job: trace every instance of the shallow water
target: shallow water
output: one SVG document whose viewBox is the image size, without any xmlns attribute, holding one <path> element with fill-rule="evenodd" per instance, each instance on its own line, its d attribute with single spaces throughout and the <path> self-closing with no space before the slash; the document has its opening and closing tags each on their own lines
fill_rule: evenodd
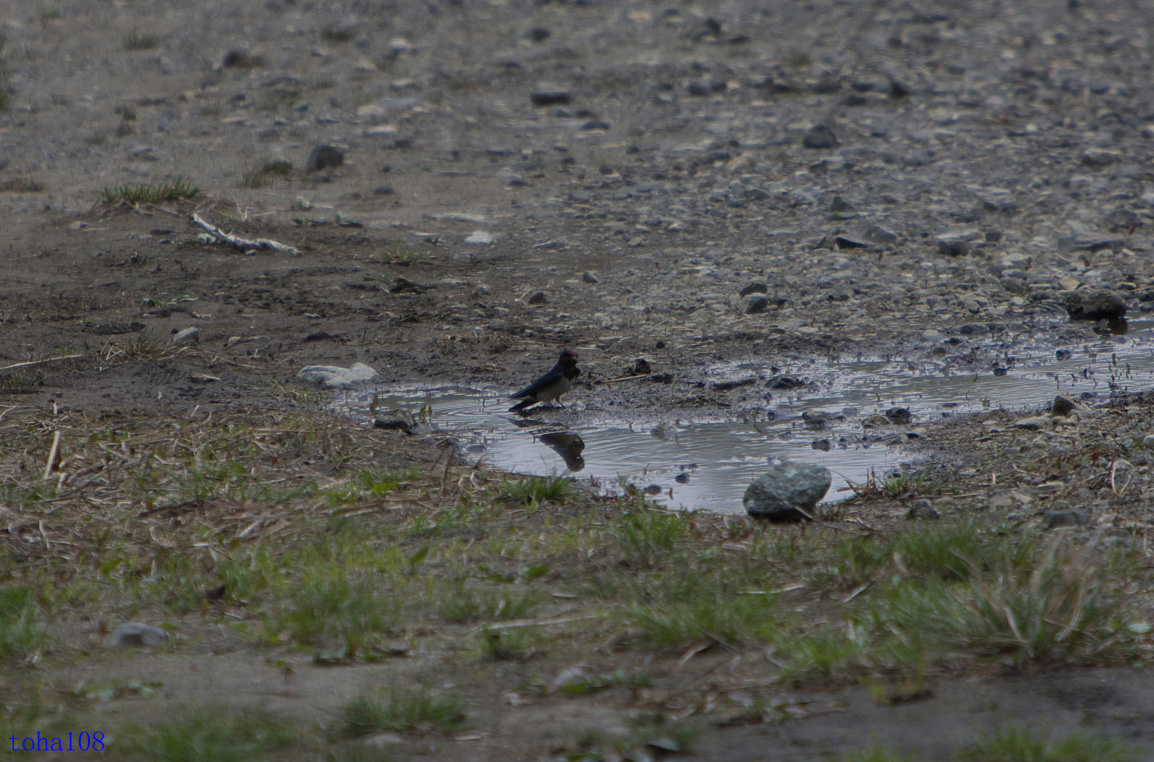
<svg viewBox="0 0 1154 762">
<path fill-rule="evenodd" d="M 582 396 L 596 393 L 584 388 L 569 396 L 566 409 L 546 410 L 525 420 L 506 411 L 510 403 L 503 392 L 459 388 L 378 390 L 378 406 L 401 408 L 422 416 L 426 429 L 446 431 L 459 440 L 466 454 L 503 470 L 544 475 L 569 473 L 604 490 L 620 490 L 626 484 L 661 492 L 653 497 L 672 507 L 741 513 L 744 490 L 772 458 L 785 458 L 827 466 L 835 478 L 826 500 L 846 498 L 851 483 L 864 483 L 872 472 L 880 477 L 912 458 L 909 451 L 892 444 L 920 423 L 946 416 L 992 408 L 1028 411 L 1048 405 L 1056 393 L 1108 395 L 1111 391 L 1137 391 L 1154 387 L 1154 324 L 1131 324 L 1129 334 L 1060 349 L 1060 354 L 1040 336 L 1035 345 L 1023 344 L 995 355 L 988 349 L 972 367 L 959 357 L 913 362 L 902 360 L 810 360 L 779 369 L 784 373 L 810 382 L 804 389 L 773 393 L 771 421 L 753 413 L 740 420 L 677 419 L 624 422 L 584 408 Z M 714 367 L 712 381 L 772 376 L 767 364 L 751 362 Z M 863 430 L 862 419 L 895 407 L 908 408 L 913 415 L 912 425 Z M 824 430 L 813 430 L 801 417 L 805 412 L 834 414 Z M 352 413 L 367 419 L 371 394 L 345 403 Z M 829 451 L 814 448 L 815 440 L 829 440 Z"/>
</svg>

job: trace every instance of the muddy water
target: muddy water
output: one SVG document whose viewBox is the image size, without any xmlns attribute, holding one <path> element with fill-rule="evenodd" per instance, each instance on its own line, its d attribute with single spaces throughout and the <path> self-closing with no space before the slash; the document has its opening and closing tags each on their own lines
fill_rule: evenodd
<svg viewBox="0 0 1154 762">
<path fill-rule="evenodd" d="M 827 501 L 847 497 L 851 484 L 865 483 L 871 473 L 882 476 L 917 456 L 902 445 L 916 438 L 919 424 L 949 416 L 991 408 L 1030 411 L 1049 404 L 1055 394 L 1108 396 L 1112 391 L 1134 391 L 1154 387 L 1154 325 L 1132 325 L 1127 335 L 1065 348 L 1024 344 L 1011 349 L 941 356 L 915 361 L 888 358 L 796 361 L 778 370 L 806 382 L 805 387 L 789 392 L 773 391 L 768 414 L 758 409 L 731 420 L 633 416 L 631 422 L 609 417 L 586 398 L 597 389 L 580 388 L 571 395 L 565 409 L 546 409 L 525 419 L 507 412 L 509 402 L 501 391 L 464 388 L 389 390 L 378 392 L 378 405 L 403 408 L 421 417 L 424 429 L 452 433 L 468 456 L 505 470 L 544 475 L 568 473 L 603 490 L 619 490 L 629 483 L 673 507 L 741 513 L 743 492 L 771 459 L 784 458 L 827 466 L 835 476 Z M 709 383 L 756 378 L 760 390 L 773 372 L 764 364 L 752 362 L 713 367 Z M 862 427 L 865 420 L 896 407 L 909 408 L 913 421 L 907 426 Z M 367 419 L 370 396 L 346 402 L 353 413 Z M 814 414 L 828 418 L 823 429 L 813 426 Z"/>
</svg>

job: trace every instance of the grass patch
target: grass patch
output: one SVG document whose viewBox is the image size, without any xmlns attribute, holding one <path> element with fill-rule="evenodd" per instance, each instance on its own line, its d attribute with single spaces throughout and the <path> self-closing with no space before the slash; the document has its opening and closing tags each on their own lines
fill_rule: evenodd
<svg viewBox="0 0 1154 762">
<path fill-rule="evenodd" d="M 43 648 L 47 641 L 47 628 L 43 611 L 31 589 L 24 587 L 0 588 L 0 661 L 7 662 L 21 660 Z"/>
<path fill-rule="evenodd" d="M 394 627 L 396 614 L 394 601 L 378 590 L 372 579 L 361 577 L 350 577 L 341 570 L 308 568 L 286 580 L 286 588 L 280 590 L 285 608 L 275 619 L 277 631 L 286 633 L 295 642 L 316 647 L 333 646 L 343 649 L 349 658 L 369 652 L 372 639 Z"/>
<path fill-rule="evenodd" d="M 158 204 L 195 198 L 200 193 L 199 189 L 183 179 L 179 178 L 155 184 L 129 184 L 105 187 L 99 194 L 99 201 L 109 205 L 125 204 L 131 206 L 137 206 L 141 204 Z"/>
<path fill-rule="evenodd" d="M 394 689 L 382 695 L 364 694 L 355 698 L 344 706 L 342 714 L 345 735 L 358 736 L 380 732 L 390 732 L 408 735 L 450 734 L 459 728 L 466 720 L 466 703 L 458 697 L 437 695 L 422 688 Z"/>
<path fill-rule="evenodd" d="M 639 510 L 629 512 L 615 523 L 611 533 L 622 556 L 629 565 L 643 568 L 654 566 L 665 558 L 689 536 L 692 514 L 671 512 L 643 507 Z"/>
<path fill-rule="evenodd" d="M 290 724 L 266 714 L 221 707 L 215 710 L 198 712 L 189 717 L 173 720 L 141 732 L 132 739 L 131 746 L 143 757 L 153 762 L 241 762 L 278 758 L 277 754 L 298 743 L 300 739 L 290 729 Z"/>
<path fill-rule="evenodd" d="M 552 476 L 546 477 L 534 476 L 503 484 L 500 491 L 500 498 L 510 503 L 535 505 L 546 502 L 559 502 L 572 497 L 577 493 L 572 478 L 564 476 Z"/>
<path fill-rule="evenodd" d="M 288 176 L 292 170 L 292 163 L 285 160 L 268 160 L 251 171 L 245 174 L 240 184 L 245 188 L 255 189 L 263 187 L 271 180 L 275 178 Z"/>
<path fill-rule="evenodd" d="M 40 181 L 30 176 L 18 176 L 0 181 L 0 192 L 11 193 L 38 193 L 42 192 L 46 189 L 44 184 Z M 3 105 L 0 101 L 0 110 L 3 110 Z M 0 98 L 4 97 L 0 94 Z"/>
<path fill-rule="evenodd" d="M 1083 732 L 1075 733 L 1064 737 L 1055 742 L 1048 742 L 1045 736 L 1020 726 L 1009 726 L 987 735 L 976 742 L 963 748 L 956 756 L 957 762 L 1137 762 L 1144 757 L 1139 751 L 1126 745 L 1116 738 Z"/>
<path fill-rule="evenodd" d="M 465 623 L 492 620 L 525 618 L 541 601 L 532 589 L 520 592 L 510 589 L 507 585 L 496 588 L 473 584 L 466 580 L 462 580 L 448 586 L 442 594 L 438 607 L 439 617 L 449 623 Z"/>
<path fill-rule="evenodd" d="M 626 613 L 627 621 L 639 629 L 647 641 L 661 647 L 681 649 L 700 643 L 734 646 L 771 642 L 781 637 L 783 630 L 779 607 L 775 606 L 773 597 L 765 594 L 741 595 L 711 580 L 699 581 L 689 579 L 672 584 L 677 589 L 669 590 L 666 581 L 656 582 L 652 596 L 658 600 L 630 607 Z"/>
</svg>

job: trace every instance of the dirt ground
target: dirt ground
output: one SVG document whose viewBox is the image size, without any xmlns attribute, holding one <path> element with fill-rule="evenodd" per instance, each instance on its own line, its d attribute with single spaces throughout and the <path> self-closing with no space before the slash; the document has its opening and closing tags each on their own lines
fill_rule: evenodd
<svg viewBox="0 0 1154 762">
<path fill-rule="evenodd" d="M 1069 293 L 1104 288 L 1121 295 L 1134 318 L 1154 304 L 1148 221 L 1154 202 L 1154 88 L 1150 83 L 1154 6 L 1141 3 L 944 2 L 670 3 L 525 0 L 389 2 L 49 0 L 0 6 L 0 366 L 5 409 L 122 418 L 291 409 L 296 371 L 307 365 L 365 362 L 389 385 L 467 384 L 503 394 L 545 369 L 563 346 L 581 351 L 585 404 L 659 417 L 688 407 L 723 417 L 767 405 L 759 390 L 710 391 L 700 385 L 720 362 L 759 358 L 788 370 L 792 357 L 858 355 L 958 357 L 985 368 L 1023 336 L 1049 335 L 1055 346 L 1092 339 L 1096 325 L 1066 319 Z M 893 708 L 874 706 L 863 690 L 813 699 L 837 711 L 775 725 L 714 729 L 694 747 L 698 758 L 809 760 L 853 749 L 867 739 L 908 744 L 931 734 L 947 740 L 1010 713 L 1042 728 L 1082 723 L 1154 747 L 1149 681 L 1139 671 L 1065 673 L 945 685 L 932 701 Z M 192 200 L 134 205 L 101 202 L 105 191 L 180 178 L 200 189 Z M 247 253 L 201 239 L 192 212 L 242 237 L 275 239 L 303 254 Z M 288 704 L 322 693 L 329 707 L 355 682 L 318 669 L 297 679 Z M 674 391 L 597 384 L 624 375 L 638 357 L 672 378 Z M 508 728 L 468 758 L 504 758 L 519 745 Z M 322 143 L 340 149 L 344 163 L 310 172 L 307 157 Z M 946 432 L 944 462 L 966 455 L 966 440 Z M 199 343 L 172 350 L 174 333 L 198 328 Z M 812 147 L 818 124 L 831 128 L 837 145 Z M 598 722 L 587 701 L 571 720 Z M 764 293 L 762 309 L 748 312 L 749 296 Z M 431 756 L 467 757 L 431 747 Z"/>
</svg>

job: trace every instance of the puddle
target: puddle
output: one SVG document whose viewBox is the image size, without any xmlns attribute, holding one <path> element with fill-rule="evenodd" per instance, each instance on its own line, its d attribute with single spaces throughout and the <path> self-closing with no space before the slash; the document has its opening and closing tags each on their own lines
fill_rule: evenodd
<svg viewBox="0 0 1154 762">
<path fill-rule="evenodd" d="M 773 392 L 769 415 L 754 409 L 738 420 L 679 418 L 623 421 L 596 407 L 596 389 L 581 388 L 567 398 L 566 408 L 548 409 L 524 419 L 507 412 L 510 403 L 503 391 L 449 388 L 378 391 L 378 405 L 421 413 L 424 428 L 453 434 L 467 456 L 503 470 L 544 475 L 568 473 L 604 491 L 619 491 L 626 483 L 650 489 L 655 499 L 670 506 L 733 513 L 743 512 L 741 499 L 749 482 L 761 474 L 769 459 L 784 458 L 827 466 L 835 476 L 827 501 L 849 496 L 848 484 L 865 482 L 871 471 L 881 476 L 913 457 L 896 443 L 919 424 L 947 416 L 993 408 L 1027 410 L 1048 404 L 1057 392 L 1073 396 L 1145 389 L 1154 387 L 1154 324 L 1131 323 L 1128 334 L 1055 351 L 1053 346 L 1020 345 L 1009 351 L 985 348 L 980 356 L 956 356 L 914 361 L 886 359 L 797 361 L 778 371 L 808 383 L 803 389 Z M 709 383 L 755 378 L 759 391 L 773 374 L 767 363 L 749 362 L 713 367 Z M 862 420 L 895 407 L 909 408 L 913 425 L 863 429 Z M 343 405 L 361 419 L 368 419 L 372 392 Z M 823 414 L 830 419 L 823 429 L 812 428 L 812 418 Z"/>
</svg>

